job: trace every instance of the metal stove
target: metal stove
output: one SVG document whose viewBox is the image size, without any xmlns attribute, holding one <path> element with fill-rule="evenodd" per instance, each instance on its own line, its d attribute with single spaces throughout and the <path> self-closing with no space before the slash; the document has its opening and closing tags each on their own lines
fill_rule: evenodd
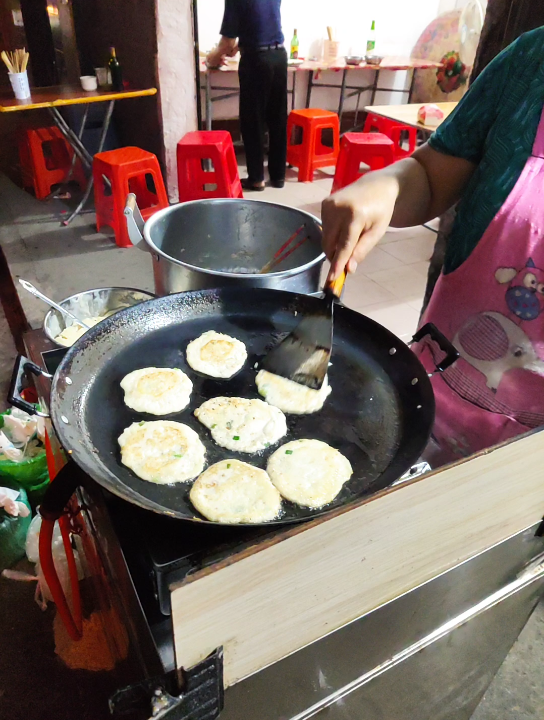
<svg viewBox="0 0 544 720">
<path fill-rule="evenodd" d="M 93 596 L 96 607 L 115 607 L 122 620 L 128 640 L 128 654 L 116 669 L 119 692 L 110 700 L 111 711 L 133 710 L 131 717 L 183 720 L 306 720 L 313 717 L 332 720 L 414 720 L 468 720 L 544 590 L 543 542 L 539 524 L 533 525 L 368 612 L 310 644 L 226 688 L 224 693 L 221 647 L 197 665 L 186 670 L 176 668 L 170 591 L 189 575 L 227 560 L 231 555 L 274 538 L 282 529 L 227 528 L 189 523 L 160 516 L 131 505 L 91 483 L 77 495 L 81 513 L 81 549 L 89 548 L 100 559 L 101 571 L 93 573 Z M 52 348 L 41 332 L 33 331 L 25 339 L 29 357 L 53 374 L 65 351 Z M 430 469 L 424 461 L 409 472 L 408 479 Z M 39 395 L 47 400 L 47 384 L 40 377 L 38 384 Z"/>
</svg>

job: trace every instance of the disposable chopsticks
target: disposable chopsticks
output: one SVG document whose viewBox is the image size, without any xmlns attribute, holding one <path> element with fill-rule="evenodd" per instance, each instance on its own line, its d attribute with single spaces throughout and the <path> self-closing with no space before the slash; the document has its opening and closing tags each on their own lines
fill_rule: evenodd
<svg viewBox="0 0 544 720">
<path fill-rule="evenodd" d="M 309 236 L 305 236 L 297 243 L 287 250 L 289 246 L 300 234 L 306 227 L 305 223 L 298 228 L 280 248 L 275 254 L 272 259 L 261 268 L 260 275 L 268 272 L 282 262 L 288 257 L 309 238 Z"/>
<path fill-rule="evenodd" d="M 25 72 L 27 67 L 29 57 L 29 53 L 24 49 L 17 49 L 11 52 L 2 51 L 0 55 L 9 72 L 13 74 Z"/>
</svg>

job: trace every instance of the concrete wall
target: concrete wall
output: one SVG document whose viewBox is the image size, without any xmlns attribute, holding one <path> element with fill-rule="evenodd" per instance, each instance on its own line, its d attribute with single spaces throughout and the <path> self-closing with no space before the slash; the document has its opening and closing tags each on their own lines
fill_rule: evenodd
<svg viewBox="0 0 544 720">
<path fill-rule="evenodd" d="M 340 43 L 340 54 L 365 54 L 367 35 L 372 20 L 376 21 L 377 36 L 376 53 L 383 55 L 409 57 L 415 43 L 427 25 L 439 14 L 449 9 L 446 5 L 464 2 L 468 0 L 385 0 L 380 3 L 364 3 L 351 0 L 335 0 L 334 6 L 327 0 L 282 0 L 282 22 L 287 46 L 296 26 L 300 43 L 300 55 L 304 57 L 321 57 L 323 40 L 326 35 L 326 26 L 331 24 Z M 212 49 L 218 39 L 225 0 L 198 0 L 199 40 L 201 51 Z M 312 104 L 336 111 L 338 103 L 338 92 L 334 90 L 316 90 L 312 96 Z M 406 73 L 388 73 L 382 72 L 380 76 L 381 87 L 407 88 L 408 79 Z M 237 99 L 220 102 L 214 106 L 214 118 L 231 118 L 237 115 Z M 297 106 L 304 106 L 307 73 L 299 73 L 297 77 L 299 88 L 297 95 Z M 376 104 L 399 103 L 403 96 L 397 93 L 379 93 L 376 98 Z M 340 84 L 340 73 L 322 73 L 321 82 Z M 357 72 L 357 84 L 365 85 L 372 81 L 373 73 Z M 236 86 L 238 80 L 229 73 L 221 76 L 221 86 Z M 356 100 L 352 99 L 344 104 L 347 111 L 355 109 Z M 362 96 L 361 105 L 368 101 L 368 97 Z"/>
<path fill-rule="evenodd" d="M 116 105 L 114 121 L 120 145 L 134 145 L 156 153 L 165 169 L 170 199 L 177 201 L 177 185 L 175 151 L 177 142 L 187 131 L 196 129 L 196 112 L 194 52 L 191 0 L 108 0 L 72 0 L 78 47 L 82 69 L 86 74 L 93 72 L 93 68 L 105 65 L 109 56 L 109 46 L 115 45 L 125 80 L 133 87 L 158 87 L 158 96 L 120 101 Z M 16 131 L 23 127 L 51 123 L 46 114 L 24 113 L 21 118 L 0 117 L 0 169 L 9 174 L 14 180 L 18 180 Z"/>
<path fill-rule="evenodd" d="M 191 4 L 190 0 L 157 0 L 156 8 L 158 57 L 158 70 L 160 89 L 160 105 L 169 196 L 172 201 L 177 201 L 176 144 L 186 132 L 197 129 L 196 101 L 194 76 L 195 70 Z"/>
<path fill-rule="evenodd" d="M 105 66 L 109 57 L 109 47 L 114 45 L 123 73 L 123 79 L 134 88 L 158 87 L 156 62 L 157 52 L 157 33 L 155 19 L 155 0 L 116 0 L 115 4 L 107 0 L 72 0 L 78 47 L 82 71 L 88 74 L 96 67 Z M 114 114 L 114 122 L 121 145 L 133 145 L 155 153 L 162 161 L 163 157 L 159 111 L 157 96 L 138 99 L 129 99 L 117 102 Z"/>
</svg>

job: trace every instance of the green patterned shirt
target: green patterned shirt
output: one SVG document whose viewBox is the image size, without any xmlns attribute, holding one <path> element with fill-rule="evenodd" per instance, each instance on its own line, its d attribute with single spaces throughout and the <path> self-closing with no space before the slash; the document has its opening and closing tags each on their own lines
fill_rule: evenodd
<svg viewBox="0 0 544 720">
<path fill-rule="evenodd" d="M 444 273 L 452 272 L 467 259 L 515 185 L 531 152 L 544 103 L 544 26 L 523 35 L 499 54 L 479 76 L 454 111 L 431 136 L 429 143 L 436 151 L 470 160 L 478 165 L 458 205 L 457 214 L 448 244 L 444 266 Z"/>
</svg>

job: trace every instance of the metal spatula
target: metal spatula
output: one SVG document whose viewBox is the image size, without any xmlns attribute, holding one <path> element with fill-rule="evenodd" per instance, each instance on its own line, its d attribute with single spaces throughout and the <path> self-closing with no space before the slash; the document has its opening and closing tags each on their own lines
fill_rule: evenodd
<svg viewBox="0 0 544 720">
<path fill-rule="evenodd" d="M 333 315 L 335 301 L 340 297 L 346 277 L 345 272 L 341 277 L 325 286 L 323 299 L 316 306 L 316 310 L 304 317 L 294 331 L 285 338 L 265 356 L 261 364 L 263 369 L 314 389 L 320 389 L 326 376 L 332 349 L 333 335 Z"/>
</svg>

